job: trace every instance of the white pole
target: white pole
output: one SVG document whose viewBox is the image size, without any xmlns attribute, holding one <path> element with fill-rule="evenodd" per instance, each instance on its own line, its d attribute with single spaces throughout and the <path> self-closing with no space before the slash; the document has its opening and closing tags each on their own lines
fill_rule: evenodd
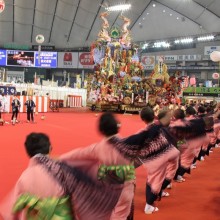
<svg viewBox="0 0 220 220">
<path fill-rule="evenodd" d="M 150 92 L 146 91 L 146 103 L 148 103 L 149 99 L 149 93 Z"/>
<path fill-rule="evenodd" d="M 132 105 L 134 102 L 134 93 L 132 93 Z"/>
</svg>

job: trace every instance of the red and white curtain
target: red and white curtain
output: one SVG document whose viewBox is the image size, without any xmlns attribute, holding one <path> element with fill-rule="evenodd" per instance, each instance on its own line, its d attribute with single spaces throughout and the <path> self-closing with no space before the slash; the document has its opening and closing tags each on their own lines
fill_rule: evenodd
<svg viewBox="0 0 220 220">
<path fill-rule="evenodd" d="M 70 107 L 82 107 L 82 96 L 72 95 L 68 95 L 67 106 Z"/>
</svg>

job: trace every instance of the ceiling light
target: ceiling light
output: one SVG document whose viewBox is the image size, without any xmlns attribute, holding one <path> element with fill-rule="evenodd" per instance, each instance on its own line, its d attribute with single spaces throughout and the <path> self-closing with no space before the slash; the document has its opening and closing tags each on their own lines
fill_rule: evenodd
<svg viewBox="0 0 220 220">
<path fill-rule="evenodd" d="M 170 16 L 172 16 L 172 13 L 170 13 Z"/>
<path fill-rule="evenodd" d="M 148 44 L 146 42 L 142 47 L 142 49 L 146 49 L 148 46 Z"/>
<path fill-rule="evenodd" d="M 185 39 L 181 39 L 180 42 L 184 44 L 187 43 L 192 43 L 193 42 L 193 38 L 183 38 Z"/>
<path fill-rule="evenodd" d="M 154 4 L 151 6 L 156 7 L 156 4 Z"/>
<path fill-rule="evenodd" d="M 144 20 L 145 20 L 145 17 L 141 18 Z"/>
<path fill-rule="evenodd" d="M 175 40 L 174 42 L 175 44 L 179 44 L 180 42 L 180 40 Z"/>
<path fill-rule="evenodd" d="M 149 13 L 146 14 L 149 15 Z"/>
<path fill-rule="evenodd" d="M 214 38 L 214 36 L 212 35 L 208 35 L 210 36 L 206 36 L 198 37 L 197 40 L 200 41 L 207 41 L 215 39 Z"/>
<path fill-rule="evenodd" d="M 160 41 L 162 42 L 156 42 L 154 43 L 154 47 L 158 48 L 163 47 L 170 47 L 170 44 L 164 41 Z"/>
<path fill-rule="evenodd" d="M 163 10 L 163 14 L 164 13 L 167 11 Z"/>
<path fill-rule="evenodd" d="M 177 17 L 177 20 L 179 20 L 179 17 Z"/>
<path fill-rule="evenodd" d="M 116 5 L 105 8 L 107 11 L 122 11 L 129 10 L 131 6 L 131 4 L 120 4 Z"/>
</svg>

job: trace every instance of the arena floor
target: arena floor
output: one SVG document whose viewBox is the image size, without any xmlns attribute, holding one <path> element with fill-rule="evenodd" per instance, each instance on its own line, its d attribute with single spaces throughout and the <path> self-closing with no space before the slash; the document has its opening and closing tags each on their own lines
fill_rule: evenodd
<svg viewBox="0 0 220 220">
<path fill-rule="evenodd" d="M 41 118 L 41 113 L 35 116 L 36 123 L 25 123 L 26 115 L 22 113 L 19 117 L 20 122 L 14 126 L 10 124 L 6 124 L 0 127 L 1 152 L 0 155 L 0 201 L 8 193 L 15 183 L 18 177 L 28 164 L 28 160 L 23 145 L 26 135 L 32 132 L 45 132 L 50 136 L 53 149 L 52 156 L 56 157 L 74 148 L 87 146 L 102 139 L 98 133 L 96 128 L 98 116 L 102 113 L 76 111 L 67 113 L 60 112 L 46 113 L 44 121 Z M 147 172 L 143 167 L 137 168 L 137 184 L 135 198 L 135 220 L 149 219 L 158 220 L 201 220 L 205 219 L 216 220 L 220 220 L 220 211 L 219 207 L 220 201 L 220 171 L 219 167 L 220 149 L 214 149 L 214 153 L 207 157 L 204 162 L 199 162 L 197 169 L 193 170 L 191 175 L 186 175 L 186 183 L 173 183 L 173 188 L 169 191 L 170 197 L 162 199 L 157 205 L 159 212 L 151 215 L 145 215 L 143 211 L 145 203 L 145 187 Z M 145 126 L 138 115 L 118 114 L 117 117 L 122 123 L 120 134 L 123 136 L 127 136 L 136 132 Z M 4 117 L 7 121 L 10 121 L 10 115 L 5 114 Z"/>
</svg>

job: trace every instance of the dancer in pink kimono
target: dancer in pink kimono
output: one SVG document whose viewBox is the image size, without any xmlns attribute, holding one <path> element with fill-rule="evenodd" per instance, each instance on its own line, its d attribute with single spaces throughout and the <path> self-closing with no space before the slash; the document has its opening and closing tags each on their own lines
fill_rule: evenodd
<svg viewBox="0 0 220 220">
<path fill-rule="evenodd" d="M 173 141 L 175 148 L 172 148 L 168 154 L 163 155 L 165 158 L 167 162 L 166 167 L 166 171 L 164 180 L 162 184 L 161 190 L 159 196 L 159 201 L 161 197 L 165 197 L 169 196 L 169 193 L 164 191 L 171 183 L 176 173 L 179 163 L 179 159 L 180 153 L 176 146 L 177 146 L 176 140 L 172 137 L 171 136 L 170 131 L 169 133 L 166 129 L 167 137 L 171 137 L 168 139 L 173 140 Z M 170 111 L 163 111 L 159 113 L 158 117 L 160 124 L 162 124 L 164 128 L 168 127 L 170 124 L 171 120 L 171 116 L 172 116 Z"/>
<path fill-rule="evenodd" d="M 164 133 L 167 140 L 171 141 L 171 144 L 173 141 L 173 145 L 169 147 L 171 148 L 165 153 L 161 154 L 161 156 L 152 160 L 147 160 L 144 164 L 148 171 L 146 191 L 146 198 L 145 213 L 148 214 L 152 213 L 152 210 L 157 212 L 157 210 L 156 206 L 154 210 L 152 208 L 153 203 L 152 203 L 156 198 L 152 195 L 152 191 L 153 193 L 158 195 L 159 199 L 161 199 L 161 197 L 165 197 L 169 196 L 169 192 L 164 192 L 164 190 L 171 182 L 175 174 L 178 167 L 179 156 L 179 152 L 175 146 L 175 140 L 170 136 L 169 136 L 168 132 L 164 128 Z M 166 128 L 170 123 L 171 117 L 171 112 L 169 111 L 163 111 L 158 114 L 158 116 L 159 124 L 165 128 Z M 150 111 L 149 109 L 148 111 L 148 115 L 144 110 L 146 109 L 143 109 L 141 113 L 141 117 L 143 121 L 147 124 L 149 119 Z M 150 185 L 151 191 L 149 188 Z M 153 111 L 152 113 L 152 117 L 153 115 Z"/>
<path fill-rule="evenodd" d="M 11 193 L 2 204 L 0 207 L 0 213 L 4 220 L 24 220 L 29 219 L 62 220 L 80 219 L 81 220 L 109 220 L 111 214 L 121 194 L 122 187 L 118 186 L 109 188 L 96 183 L 90 177 L 85 175 L 77 168 L 67 166 L 65 163 L 53 160 L 48 155 L 51 149 L 49 138 L 45 134 L 37 133 L 31 133 L 27 138 L 25 143 L 26 151 L 31 158 L 28 168 L 23 172 Z"/>
<path fill-rule="evenodd" d="M 111 215 L 110 220 L 126 220 L 129 215 L 131 210 L 131 206 L 134 195 L 135 180 L 134 169 L 133 163 L 130 158 L 125 156 L 125 154 L 121 152 L 116 148 L 112 144 L 108 143 L 108 139 L 117 136 L 119 128 L 119 124 L 115 117 L 110 113 L 105 113 L 100 116 L 99 122 L 99 130 L 104 136 L 103 140 L 98 143 L 92 145 L 88 147 L 74 150 L 61 156 L 60 159 L 65 162 L 72 166 L 76 164 L 78 160 L 91 160 L 98 161 L 98 164 L 93 171 L 93 178 L 96 179 L 98 178 L 101 182 L 107 186 L 116 185 L 122 185 L 123 189 L 120 197 Z M 136 154 L 133 151 L 132 154 Z"/>
<path fill-rule="evenodd" d="M 189 173 L 190 175 L 190 169 L 194 156 L 194 147 L 193 145 L 189 145 L 189 143 L 187 139 L 184 139 L 179 141 L 180 157 L 180 162 L 179 167 L 174 178 L 177 182 L 183 182 L 186 180 L 182 177 L 185 173 Z M 179 109 L 178 109 L 174 111 L 173 115 L 175 119 L 171 125 L 169 126 L 184 126 L 186 125 L 188 121 L 186 120 L 185 119 L 185 115 L 183 110 Z"/>
<path fill-rule="evenodd" d="M 196 163 L 199 153 L 201 149 L 201 147 L 206 137 L 205 133 L 204 135 L 199 136 L 197 137 L 193 137 L 187 140 L 188 145 L 189 149 L 192 149 L 192 162 L 191 169 L 195 169 L 196 167 Z M 192 120 L 196 119 L 196 110 L 192 106 L 188 106 L 186 110 L 186 115 L 185 119 L 189 121 Z M 188 159 L 191 160 L 191 158 Z"/>
</svg>

